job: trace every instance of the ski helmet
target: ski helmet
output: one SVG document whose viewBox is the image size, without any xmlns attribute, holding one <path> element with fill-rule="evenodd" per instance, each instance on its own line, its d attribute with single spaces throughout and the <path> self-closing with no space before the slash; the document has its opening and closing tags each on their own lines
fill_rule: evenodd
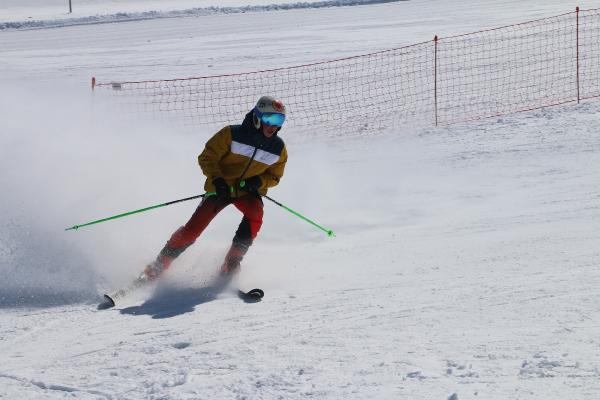
<svg viewBox="0 0 600 400">
<path fill-rule="evenodd" d="M 260 129 L 262 124 L 281 127 L 285 119 L 286 109 L 284 103 L 280 100 L 272 96 L 261 96 L 253 110 L 253 121 L 256 129 Z"/>
</svg>

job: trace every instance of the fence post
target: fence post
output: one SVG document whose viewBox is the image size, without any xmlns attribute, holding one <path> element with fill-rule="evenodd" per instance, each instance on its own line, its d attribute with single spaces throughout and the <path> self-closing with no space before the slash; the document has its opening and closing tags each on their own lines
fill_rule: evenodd
<svg viewBox="0 0 600 400">
<path fill-rule="evenodd" d="M 437 90 L 437 69 L 438 59 L 437 55 L 438 37 L 436 34 L 434 37 L 434 106 L 435 122 L 435 126 L 438 126 L 438 111 Z"/>
<path fill-rule="evenodd" d="M 72 2 L 73 1 L 69 0 L 69 13 L 72 13 Z"/>
<path fill-rule="evenodd" d="M 579 50 L 579 12 L 580 10 L 578 6 L 576 8 L 576 71 L 577 75 L 576 80 L 577 78 L 577 99 L 578 105 L 580 102 L 580 74 L 579 57 L 580 59 Z"/>
<path fill-rule="evenodd" d="M 94 90 L 96 85 L 96 79 L 97 78 L 93 77 L 91 79 L 91 89 Z"/>
</svg>

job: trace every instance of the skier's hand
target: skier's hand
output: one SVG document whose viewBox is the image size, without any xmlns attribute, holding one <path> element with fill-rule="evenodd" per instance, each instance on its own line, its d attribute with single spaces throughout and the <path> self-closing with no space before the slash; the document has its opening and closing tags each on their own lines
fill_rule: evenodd
<svg viewBox="0 0 600 400">
<path fill-rule="evenodd" d="M 229 200 L 230 198 L 230 189 L 226 182 L 223 178 L 220 177 L 215 179 L 212 182 L 215 187 L 216 195 L 217 193 L 217 198 L 223 200 Z"/>
<path fill-rule="evenodd" d="M 258 176 L 254 176 L 249 178 L 248 178 L 239 182 L 239 189 L 243 191 L 250 192 L 256 192 L 262 185 L 262 181 L 260 177 Z"/>
</svg>

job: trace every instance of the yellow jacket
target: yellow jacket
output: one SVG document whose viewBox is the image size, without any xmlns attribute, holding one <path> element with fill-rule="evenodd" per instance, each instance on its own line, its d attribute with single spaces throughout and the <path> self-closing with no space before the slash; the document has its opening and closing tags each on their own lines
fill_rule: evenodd
<svg viewBox="0 0 600 400">
<path fill-rule="evenodd" d="M 204 186 L 205 192 L 215 192 L 213 180 L 220 177 L 224 179 L 230 187 L 233 187 L 232 197 L 240 197 L 248 193 L 237 189 L 240 181 L 255 176 L 261 177 L 262 184 L 258 191 L 261 194 L 267 194 L 267 189 L 277 185 L 282 177 L 287 159 L 287 151 L 283 140 L 275 134 L 272 138 L 267 138 L 251 124 L 251 120 L 247 116 L 242 125 L 227 126 L 223 128 L 208 140 L 203 151 L 198 157 L 198 161 L 203 173 L 207 178 Z"/>
</svg>

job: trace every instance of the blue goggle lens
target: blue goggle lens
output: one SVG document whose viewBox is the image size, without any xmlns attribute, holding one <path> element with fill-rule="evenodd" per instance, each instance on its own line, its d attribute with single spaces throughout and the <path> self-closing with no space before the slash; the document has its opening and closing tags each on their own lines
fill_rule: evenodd
<svg viewBox="0 0 600 400">
<path fill-rule="evenodd" d="M 278 126 L 278 127 L 282 126 L 285 120 L 285 116 L 284 114 L 276 113 L 263 113 L 260 117 L 261 121 L 266 125 L 274 126 Z"/>
</svg>

